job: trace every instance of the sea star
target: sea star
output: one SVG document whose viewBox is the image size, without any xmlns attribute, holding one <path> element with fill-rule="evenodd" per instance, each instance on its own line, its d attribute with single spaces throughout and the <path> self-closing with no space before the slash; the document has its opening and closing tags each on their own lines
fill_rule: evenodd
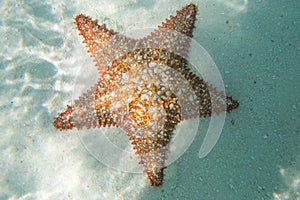
<svg viewBox="0 0 300 200">
<path fill-rule="evenodd" d="M 90 54 L 96 64 L 100 75 L 97 83 L 77 99 L 72 106 L 68 105 L 66 111 L 58 114 L 53 123 L 57 130 L 66 130 L 76 127 L 77 129 L 115 126 L 123 129 L 127 134 L 136 153 L 140 157 L 140 162 L 144 167 L 144 172 L 148 175 L 151 185 L 156 186 L 162 185 L 163 181 L 167 148 L 177 124 L 184 120 L 199 117 L 206 117 L 226 111 L 230 112 L 239 106 L 238 102 L 218 91 L 190 70 L 187 59 L 192 33 L 196 19 L 197 7 L 193 4 L 189 4 L 168 19 L 149 35 L 141 39 L 132 39 L 106 28 L 106 24 L 98 25 L 96 21 L 80 13 L 75 19 L 77 27 Z M 217 102 L 216 109 L 212 113 L 212 98 Z"/>
</svg>

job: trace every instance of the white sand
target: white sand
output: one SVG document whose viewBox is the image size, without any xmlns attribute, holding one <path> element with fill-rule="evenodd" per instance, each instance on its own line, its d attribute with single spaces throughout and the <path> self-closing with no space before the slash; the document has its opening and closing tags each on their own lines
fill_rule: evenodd
<svg viewBox="0 0 300 200">
<path fill-rule="evenodd" d="M 296 8 L 300 3 L 296 0 L 278 2 L 261 0 L 251 1 L 234 0 L 194 1 L 198 6 L 199 13 L 197 27 L 194 33 L 194 39 L 208 51 L 216 63 L 223 77 L 227 93 L 240 101 L 240 108 L 227 116 L 221 138 L 211 153 L 203 159 L 198 158 L 199 148 L 206 130 L 199 129 L 199 134 L 185 154 L 165 170 L 165 180 L 162 188 L 151 188 L 145 175 L 122 173 L 107 167 L 92 157 L 81 144 L 76 131 L 58 132 L 52 126 L 53 117 L 67 105 L 71 103 L 74 81 L 81 66 L 93 68 L 93 64 L 88 56 L 74 25 L 73 18 L 79 12 L 85 13 L 102 22 L 107 23 L 109 27 L 121 32 L 139 28 L 154 27 L 190 1 L 177 2 L 169 0 L 153 1 L 132 1 L 118 0 L 94 3 L 90 1 L 63 2 L 54 0 L 47 4 L 34 1 L 30 3 L 5 1 L 0 1 L 0 78 L 0 125 L 1 129 L 0 152 L 0 199 L 207 199 L 300 199 L 299 120 L 300 97 L 299 92 L 300 79 L 299 74 L 299 12 Z"/>
</svg>

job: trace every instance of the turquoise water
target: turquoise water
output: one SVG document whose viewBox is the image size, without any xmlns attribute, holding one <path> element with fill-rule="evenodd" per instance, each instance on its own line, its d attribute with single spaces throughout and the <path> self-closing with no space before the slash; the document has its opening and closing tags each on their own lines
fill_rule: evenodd
<svg viewBox="0 0 300 200">
<path fill-rule="evenodd" d="M 0 1 L 0 43 L 1 47 L 0 62 L 0 122 L 1 128 L 0 153 L 0 199 L 300 199 L 300 157 L 299 116 L 300 98 L 299 91 L 300 79 L 299 14 L 300 2 L 296 0 L 283 1 L 263 0 L 213 0 L 193 1 L 198 6 L 198 20 L 193 38 L 206 49 L 217 65 L 224 81 L 226 93 L 239 100 L 240 108 L 227 116 L 220 139 L 211 153 L 203 159 L 199 159 L 198 155 L 202 137 L 196 137 L 188 150 L 176 161 L 166 169 L 164 185 L 160 188 L 151 188 L 144 175 L 123 173 L 105 166 L 88 153 L 74 131 L 58 133 L 52 126 L 53 119 L 67 104 L 71 104 L 75 80 L 81 67 L 93 67 L 93 63 L 88 56 L 75 27 L 73 18 L 79 13 L 86 13 L 99 21 L 120 32 L 126 32 L 137 28 L 155 27 L 190 1 L 179 2 L 168 0 L 143 2 L 119 0 L 107 2 L 103 1 L 49 1 L 45 3 L 38 1 L 5 1 Z"/>
</svg>

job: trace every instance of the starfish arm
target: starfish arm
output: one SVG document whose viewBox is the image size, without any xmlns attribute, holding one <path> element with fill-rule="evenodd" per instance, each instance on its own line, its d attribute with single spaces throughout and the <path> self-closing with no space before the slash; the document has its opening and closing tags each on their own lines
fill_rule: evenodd
<svg viewBox="0 0 300 200">
<path fill-rule="evenodd" d="M 85 42 L 88 49 L 88 52 L 93 52 L 95 48 L 105 41 L 107 41 L 111 36 L 116 34 L 117 33 L 110 29 L 107 29 L 105 24 L 99 25 L 98 26 L 97 20 L 93 20 L 88 16 L 82 15 L 84 14 L 80 14 L 75 17 L 75 22 L 79 31 L 79 35 L 82 35 L 84 39 L 83 42 L 84 44 Z"/>
<path fill-rule="evenodd" d="M 97 84 L 89 89 L 86 93 L 82 94 L 78 99 L 74 101 L 74 105 L 72 107 L 68 105 L 66 111 L 58 114 L 53 123 L 57 130 L 64 130 L 71 129 L 75 127 L 79 130 L 86 126 L 87 129 L 92 128 L 96 128 L 104 127 L 117 126 L 117 120 L 113 113 L 110 109 L 111 102 L 104 95 L 102 96 L 98 89 Z"/>
<path fill-rule="evenodd" d="M 80 14 L 75 18 L 75 22 L 79 31 L 79 35 L 82 35 L 84 39 L 82 43 L 85 43 L 88 50 L 87 50 L 90 55 L 95 63 L 100 73 L 101 73 L 110 67 L 111 63 L 133 49 L 137 42 L 135 39 L 129 38 L 110 29 L 107 29 L 105 24 L 98 25 L 97 20 L 93 20 L 89 17 L 82 14 Z"/>
<path fill-rule="evenodd" d="M 197 9 L 195 5 L 191 3 L 191 4 L 185 6 L 182 10 L 178 11 L 177 11 L 175 16 L 170 15 L 170 19 L 165 19 L 167 20 L 161 24 L 163 25 L 159 26 L 159 29 L 168 29 L 173 30 L 180 33 L 185 35 L 189 37 L 193 37 L 193 35 L 192 33 L 195 26 L 196 17 L 197 13 Z"/>
<path fill-rule="evenodd" d="M 163 181 L 163 171 L 166 167 L 165 165 L 167 146 L 170 141 L 177 124 L 180 123 L 181 117 L 181 106 L 180 108 L 178 97 L 167 88 L 161 85 L 149 84 L 151 85 L 145 85 L 141 90 L 137 91 L 133 99 L 129 105 L 129 112 L 131 119 L 130 121 L 125 123 L 121 126 L 127 133 L 130 139 L 136 154 L 140 157 L 140 162 L 144 167 L 144 172 L 148 175 L 151 185 L 156 186 L 162 185 Z M 150 92 L 153 95 L 146 100 L 140 97 Z"/>
<path fill-rule="evenodd" d="M 79 129 L 83 127 L 89 128 L 117 126 L 117 118 L 111 109 L 111 101 L 109 96 L 101 86 L 102 85 L 99 81 L 95 86 L 91 87 L 88 91 L 79 97 L 79 99 L 75 100 L 74 105 L 74 109 L 72 117 L 76 128 Z"/>
<path fill-rule="evenodd" d="M 68 105 L 66 111 L 63 112 L 58 114 L 59 115 L 55 118 L 54 119 L 53 126 L 57 129 L 61 131 L 63 130 L 72 129 L 74 127 L 74 123 L 72 118 L 71 115 L 73 111 L 73 109 L 72 107 Z"/>
<path fill-rule="evenodd" d="M 187 59 L 191 39 L 193 30 L 195 25 L 197 10 L 196 6 L 194 4 L 190 4 L 186 6 L 181 10 L 179 12 L 178 10 L 176 15 L 171 17 L 164 22 L 160 26 L 147 36 L 141 39 L 141 45 L 145 48 L 153 48 L 169 50 Z"/>
<path fill-rule="evenodd" d="M 164 148 L 157 151 L 151 151 L 140 156 L 141 160 L 139 164 L 143 164 L 144 166 L 144 173 L 146 173 L 150 182 L 151 185 L 157 187 L 162 185 L 163 184 L 163 180 L 164 174 L 163 172 L 166 167 L 164 166 L 164 162 L 166 159 L 166 149 Z"/>
<path fill-rule="evenodd" d="M 230 97 L 226 97 L 226 111 L 229 113 L 238 108 L 239 107 L 239 103 L 238 101 L 233 99 L 232 96 L 228 96 Z"/>
</svg>

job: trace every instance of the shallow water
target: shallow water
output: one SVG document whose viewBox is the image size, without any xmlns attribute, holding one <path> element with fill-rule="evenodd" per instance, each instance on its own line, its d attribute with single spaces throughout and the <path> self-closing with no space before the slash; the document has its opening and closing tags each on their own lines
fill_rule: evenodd
<svg viewBox="0 0 300 200">
<path fill-rule="evenodd" d="M 0 122 L 1 128 L 0 153 L 0 199 L 198 199 L 300 199 L 299 114 L 300 101 L 299 88 L 300 83 L 299 72 L 300 54 L 299 39 L 299 12 L 300 2 L 296 0 L 284 1 L 260 0 L 253 1 L 241 0 L 192 1 L 198 5 L 198 20 L 193 38 L 206 49 L 218 67 L 223 79 L 227 93 L 240 101 L 240 108 L 227 116 L 221 137 L 212 152 L 205 158 L 199 159 L 199 149 L 203 138 L 197 135 L 188 151 L 166 169 L 164 185 L 160 188 L 152 188 L 144 175 L 123 173 L 108 167 L 96 160 L 84 147 L 77 136 L 77 131 L 57 132 L 52 125 L 53 118 L 72 101 L 75 80 L 81 67 L 94 67 L 78 34 L 74 24 L 74 17 L 79 13 L 85 13 L 97 19 L 99 23 L 106 23 L 109 27 L 122 33 L 141 28 L 155 27 L 190 1 L 176 2 L 168 0 L 154 1 L 132 1 L 118 0 L 106 2 L 102 1 L 49 1 L 45 3 L 38 1 L 13 1 L 5 0 L 0 2 L 0 42 L 1 46 L 0 63 Z M 200 129 L 198 135 L 204 131 Z"/>
</svg>

